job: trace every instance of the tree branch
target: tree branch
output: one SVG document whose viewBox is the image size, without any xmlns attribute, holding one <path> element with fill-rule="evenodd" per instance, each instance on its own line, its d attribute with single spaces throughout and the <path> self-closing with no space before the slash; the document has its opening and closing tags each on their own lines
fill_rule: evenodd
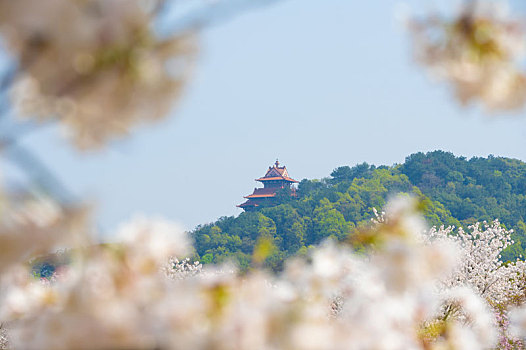
<svg viewBox="0 0 526 350">
<path fill-rule="evenodd" d="M 3 149 L 8 159 L 15 165 L 24 172 L 47 193 L 62 203 L 69 204 L 77 202 L 76 198 L 58 178 L 36 155 L 24 147 L 17 143 L 16 139 L 4 139 L 0 144 L 0 150 Z"/>
<path fill-rule="evenodd" d="M 172 19 L 172 26 L 165 29 L 167 35 L 172 35 L 186 31 L 198 29 L 209 26 L 221 24 L 234 17 L 237 13 L 251 10 L 271 5 L 280 1 L 286 1 L 284 0 L 225 0 L 218 3 L 220 4 L 212 4 L 191 12 L 175 20 Z M 176 8 L 177 4 L 172 3 L 171 7 L 167 4 L 165 8 L 165 11 L 169 12 Z"/>
</svg>

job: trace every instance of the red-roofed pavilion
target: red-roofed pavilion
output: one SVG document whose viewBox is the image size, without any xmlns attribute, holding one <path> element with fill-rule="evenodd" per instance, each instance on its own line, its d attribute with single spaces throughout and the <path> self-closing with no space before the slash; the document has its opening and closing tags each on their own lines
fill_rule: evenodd
<svg viewBox="0 0 526 350">
<path fill-rule="evenodd" d="M 255 188 L 253 194 L 243 197 L 249 200 L 237 206 L 247 211 L 252 210 L 262 205 L 262 204 L 271 203 L 276 195 L 278 190 L 283 189 L 290 189 L 293 196 L 295 196 L 295 189 L 291 185 L 298 182 L 290 177 L 285 166 L 280 167 L 279 161 L 276 160 L 275 164 L 269 168 L 264 177 L 255 180 L 263 183 L 264 187 L 262 188 Z"/>
</svg>

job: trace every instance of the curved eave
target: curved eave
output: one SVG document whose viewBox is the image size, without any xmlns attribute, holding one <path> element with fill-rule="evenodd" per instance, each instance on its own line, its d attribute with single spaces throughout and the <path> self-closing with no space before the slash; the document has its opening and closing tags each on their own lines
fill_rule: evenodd
<svg viewBox="0 0 526 350">
<path fill-rule="evenodd" d="M 275 192 L 274 194 L 270 194 L 254 195 L 245 196 L 243 197 L 249 199 L 258 198 L 267 198 L 274 197 L 276 196 Z"/>
<path fill-rule="evenodd" d="M 265 177 L 261 178 L 255 180 L 257 181 L 263 182 L 268 181 L 285 181 L 293 183 L 299 183 L 299 181 L 286 177 Z"/>
<path fill-rule="evenodd" d="M 250 207 L 255 207 L 259 206 L 258 204 L 254 203 L 251 204 L 247 202 L 241 204 L 236 206 L 237 207 L 241 208 Z"/>
</svg>

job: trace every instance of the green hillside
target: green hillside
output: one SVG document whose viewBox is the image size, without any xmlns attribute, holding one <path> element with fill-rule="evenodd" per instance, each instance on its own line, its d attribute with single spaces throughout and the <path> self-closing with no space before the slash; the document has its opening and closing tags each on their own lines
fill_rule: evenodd
<svg viewBox="0 0 526 350">
<path fill-rule="evenodd" d="M 443 151 L 417 153 L 407 157 L 404 164 L 378 167 L 364 163 L 353 167 L 343 166 L 335 169 L 328 178 L 317 180 L 303 180 L 299 183 L 296 198 L 280 194 L 276 205 L 262 208 L 253 212 L 245 212 L 236 217 L 223 217 L 213 223 L 199 226 L 192 232 L 198 257 L 203 263 L 216 263 L 229 259 L 236 260 L 244 270 L 250 266 L 255 246 L 261 241 L 273 243 L 275 247 L 265 261 L 265 265 L 279 271 L 285 258 L 297 254 L 305 254 L 309 248 L 327 237 L 343 239 L 352 233 L 359 226 L 368 223 L 373 216 L 373 207 L 379 210 L 385 205 L 387 198 L 398 193 L 410 193 L 419 197 L 424 205 L 424 214 L 430 225 L 451 225 L 465 227 L 477 221 L 498 219 L 509 229 L 514 229 L 515 245 L 509 247 L 503 256 L 503 260 L 515 259 L 524 252 L 526 245 L 526 163 L 515 159 L 496 157 L 466 159 Z"/>
</svg>

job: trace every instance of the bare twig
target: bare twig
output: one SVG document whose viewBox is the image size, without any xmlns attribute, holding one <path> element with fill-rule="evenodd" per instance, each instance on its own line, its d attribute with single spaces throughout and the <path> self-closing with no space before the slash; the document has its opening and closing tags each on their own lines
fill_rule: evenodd
<svg viewBox="0 0 526 350">
<path fill-rule="evenodd" d="M 47 193 L 64 204 L 69 204 L 77 202 L 74 195 L 67 188 L 64 184 L 35 154 L 19 144 L 15 139 L 4 139 L 0 145 L 0 150 L 4 150 L 5 154 L 9 160 L 26 174 Z"/>
<path fill-rule="evenodd" d="M 2 92 L 8 88 L 10 86 L 11 86 L 18 71 L 17 67 L 13 64 L 10 64 L 7 69 L 3 73 L 0 79 L 0 92 Z"/>
<path fill-rule="evenodd" d="M 11 127 L 0 131 L 0 144 L 5 144 L 4 140 L 14 140 L 18 141 L 25 136 L 29 134 L 43 129 L 51 126 L 56 124 L 52 121 L 42 122 L 28 121 L 23 122 L 17 122 Z"/>
<path fill-rule="evenodd" d="M 183 32 L 189 31 L 220 24 L 229 20 L 239 13 L 271 5 L 280 1 L 286 0 L 224 0 L 203 7 L 186 14 L 179 18 L 174 19 L 170 25 L 164 31 L 164 35 L 171 35 Z M 165 11 L 170 12 L 178 6 L 172 2 L 171 7 L 167 3 L 165 6 Z"/>
</svg>

